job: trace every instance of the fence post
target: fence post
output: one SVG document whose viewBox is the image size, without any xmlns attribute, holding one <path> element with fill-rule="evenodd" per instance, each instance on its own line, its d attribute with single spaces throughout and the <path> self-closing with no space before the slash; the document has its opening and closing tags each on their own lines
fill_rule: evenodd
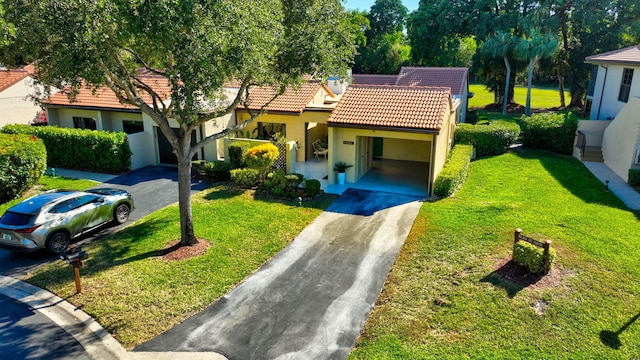
<svg viewBox="0 0 640 360">
<path fill-rule="evenodd" d="M 520 235 L 522 230 L 520 228 L 516 228 L 514 234 L 514 244 L 516 244 L 519 240 L 519 235 Z"/>
<path fill-rule="evenodd" d="M 545 240 L 544 243 L 543 249 L 544 249 L 543 253 L 543 257 L 544 271 L 547 272 L 551 269 L 548 268 L 548 262 L 550 247 L 551 241 L 549 240 Z"/>
</svg>

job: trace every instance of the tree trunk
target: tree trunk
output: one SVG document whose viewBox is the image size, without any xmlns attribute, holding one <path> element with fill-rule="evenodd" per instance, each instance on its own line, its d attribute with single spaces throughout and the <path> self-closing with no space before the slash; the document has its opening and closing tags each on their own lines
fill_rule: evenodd
<svg viewBox="0 0 640 360">
<path fill-rule="evenodd" d="M 526 100 L 526 107 L 525 114 L 528 116 L 532 115 L 531 114 L 531 98 L 532 78 L 533 72 L 535 59 L 531 59 L 529 62 L 528 71 L 527 93 Z"/>
<path fill-rule="evenodd" d="M 560 107 L 564 108 L 566 105 L 564 85 L 563 63 L 562 59 L 558 65 L 558 81 L 559 89 L 560 103 Z"/>
<path fill-rule="evenodd" d="M 187 139 L 182 138 L 181 141 L 187 144 L 186 149 L 182 143 L 180 147 L 183 153 L 178 156 L 178 181 L 179 203 L 180 215 L 181 237 L 180 243 L 183 245 L 194 245 L 198 243 L 198 241 L 194 233 L 191 200 L 191 169 L 192 165 L 191 160 L 188 155 L 190 148 L 190 134 L 185 136 Z"/>
<path fill-rule="evenodd" d="M 508 61 L 507 55 L 503 57 L 505 63 L 506 69 L 507 70 L 505 84 L 505 88 L 503 100 L 503 108 L 502 115 L 506 115 L 507 110 L 507 106 L 509 98 L 509 87 L 511 72 L 511 68 L 509 60 Z"/>
</svg>

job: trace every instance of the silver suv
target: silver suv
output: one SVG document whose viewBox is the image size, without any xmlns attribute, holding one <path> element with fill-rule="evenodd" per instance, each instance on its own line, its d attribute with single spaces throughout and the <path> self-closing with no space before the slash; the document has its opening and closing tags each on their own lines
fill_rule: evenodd
<svg viewBox="0 0 640 360">
<path fill-rule="evenodd" d="M 101 188 L 84 191 L 53 190 L 31 197 L 8 209 L 0 219 L 0 247 L 15 251 L 27 252 L 45 248 L 53 254 L 59 254 L 67 248 L 71 240 L 76 238 L 107 223 L 121 224 L 127 221 L 130 213 L 134 207 L 133 200 L 130 194 L 124 190 L 109 188 Z"/>
</svg>

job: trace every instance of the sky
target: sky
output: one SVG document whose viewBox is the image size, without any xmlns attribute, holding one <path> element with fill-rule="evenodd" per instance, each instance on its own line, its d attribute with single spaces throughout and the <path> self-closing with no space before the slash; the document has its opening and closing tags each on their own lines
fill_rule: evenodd
<svg viewBox="0 0 640 360">
<path fill-rule="evenodd" d="M 347 9 L 356 9 L 369 11 L 371 7 L 375 2 L 375 0 L 346 0 L 342 5 Z M 417 9 L 418 7 L 419 0 L 402 0 L 403 4 L 407 7 L 408 11 L 411 12 Z"/>
</svg>

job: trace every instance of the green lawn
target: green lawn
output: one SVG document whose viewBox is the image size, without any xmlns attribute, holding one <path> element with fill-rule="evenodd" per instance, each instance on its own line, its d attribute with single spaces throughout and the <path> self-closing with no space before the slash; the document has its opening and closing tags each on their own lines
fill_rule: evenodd
<svg viewBox="0 0 640 360">
<path fill-rule="evenodd" d="M 531 107 L 537 109 L 541 108 L 546 109 L 560 106 L 560 102 L 558 89 L 539 87 L 532 87 L 531 103 Z M 474 97 L 469 100 L 469 108 L 482 107 L 494 103 L 494 94 L 487 89 L 484 85 L 470 84 L 469 87 L 469 91 L 474 93 Z M 514 89 L 514 99 L 516 103 L 524 106 L 526 103 L 526 98 L 527 88 L 524 86 L 516 86 Z M 570 93 L 565 90 L 565 100 L 568 104 L 570 100 Z"/>
<path fill-rule="evenodd" d="M 192 196 L 195 235 L 212 245 L 204 255 L 187 260 L 167 261 L 158 256 L 158 252 L 180 236 L 178 206 L 174 205 L 156 212 L 133 224 L 118 233 L 102 239 L 84 248 L 90 253 L 87 266 L 81 269 L 83 292 L 76 295 L 71 268 L 60 260 L 43 267 L 24 280 L 49 290 L 66 299 L 92 316 L 128 349 L 176 325 L 204 308 L 226 293 L 287 245 L 334 200 L 334 196 L 324 195 L 316 200 L 304 203 L 301 207 L 256 197 L 249 191 L 230 190 L 224 187 L 215 187 Z"/>
<path fill-rule="evenodd" d="M 640 224 L 637 213 L 630 211 L 575 159 L 540 151 L 521 151 L 478 160 L 472 163 L 468 180 L 455 196 L 440 201 L 425 203 L 393 268 L 363 333 L 350 357 L 354 359 L 455 359 L 471 358 L 494 359 L 627 359 L 640 357 Z M 510 258 L 514 228 L 523 228 L 523 234 L 540 239 L 551 239 L 557 254 L 552 273 L 533 285 L 523 288 L 503 279 L 493 271 Z"/>
</svg>

